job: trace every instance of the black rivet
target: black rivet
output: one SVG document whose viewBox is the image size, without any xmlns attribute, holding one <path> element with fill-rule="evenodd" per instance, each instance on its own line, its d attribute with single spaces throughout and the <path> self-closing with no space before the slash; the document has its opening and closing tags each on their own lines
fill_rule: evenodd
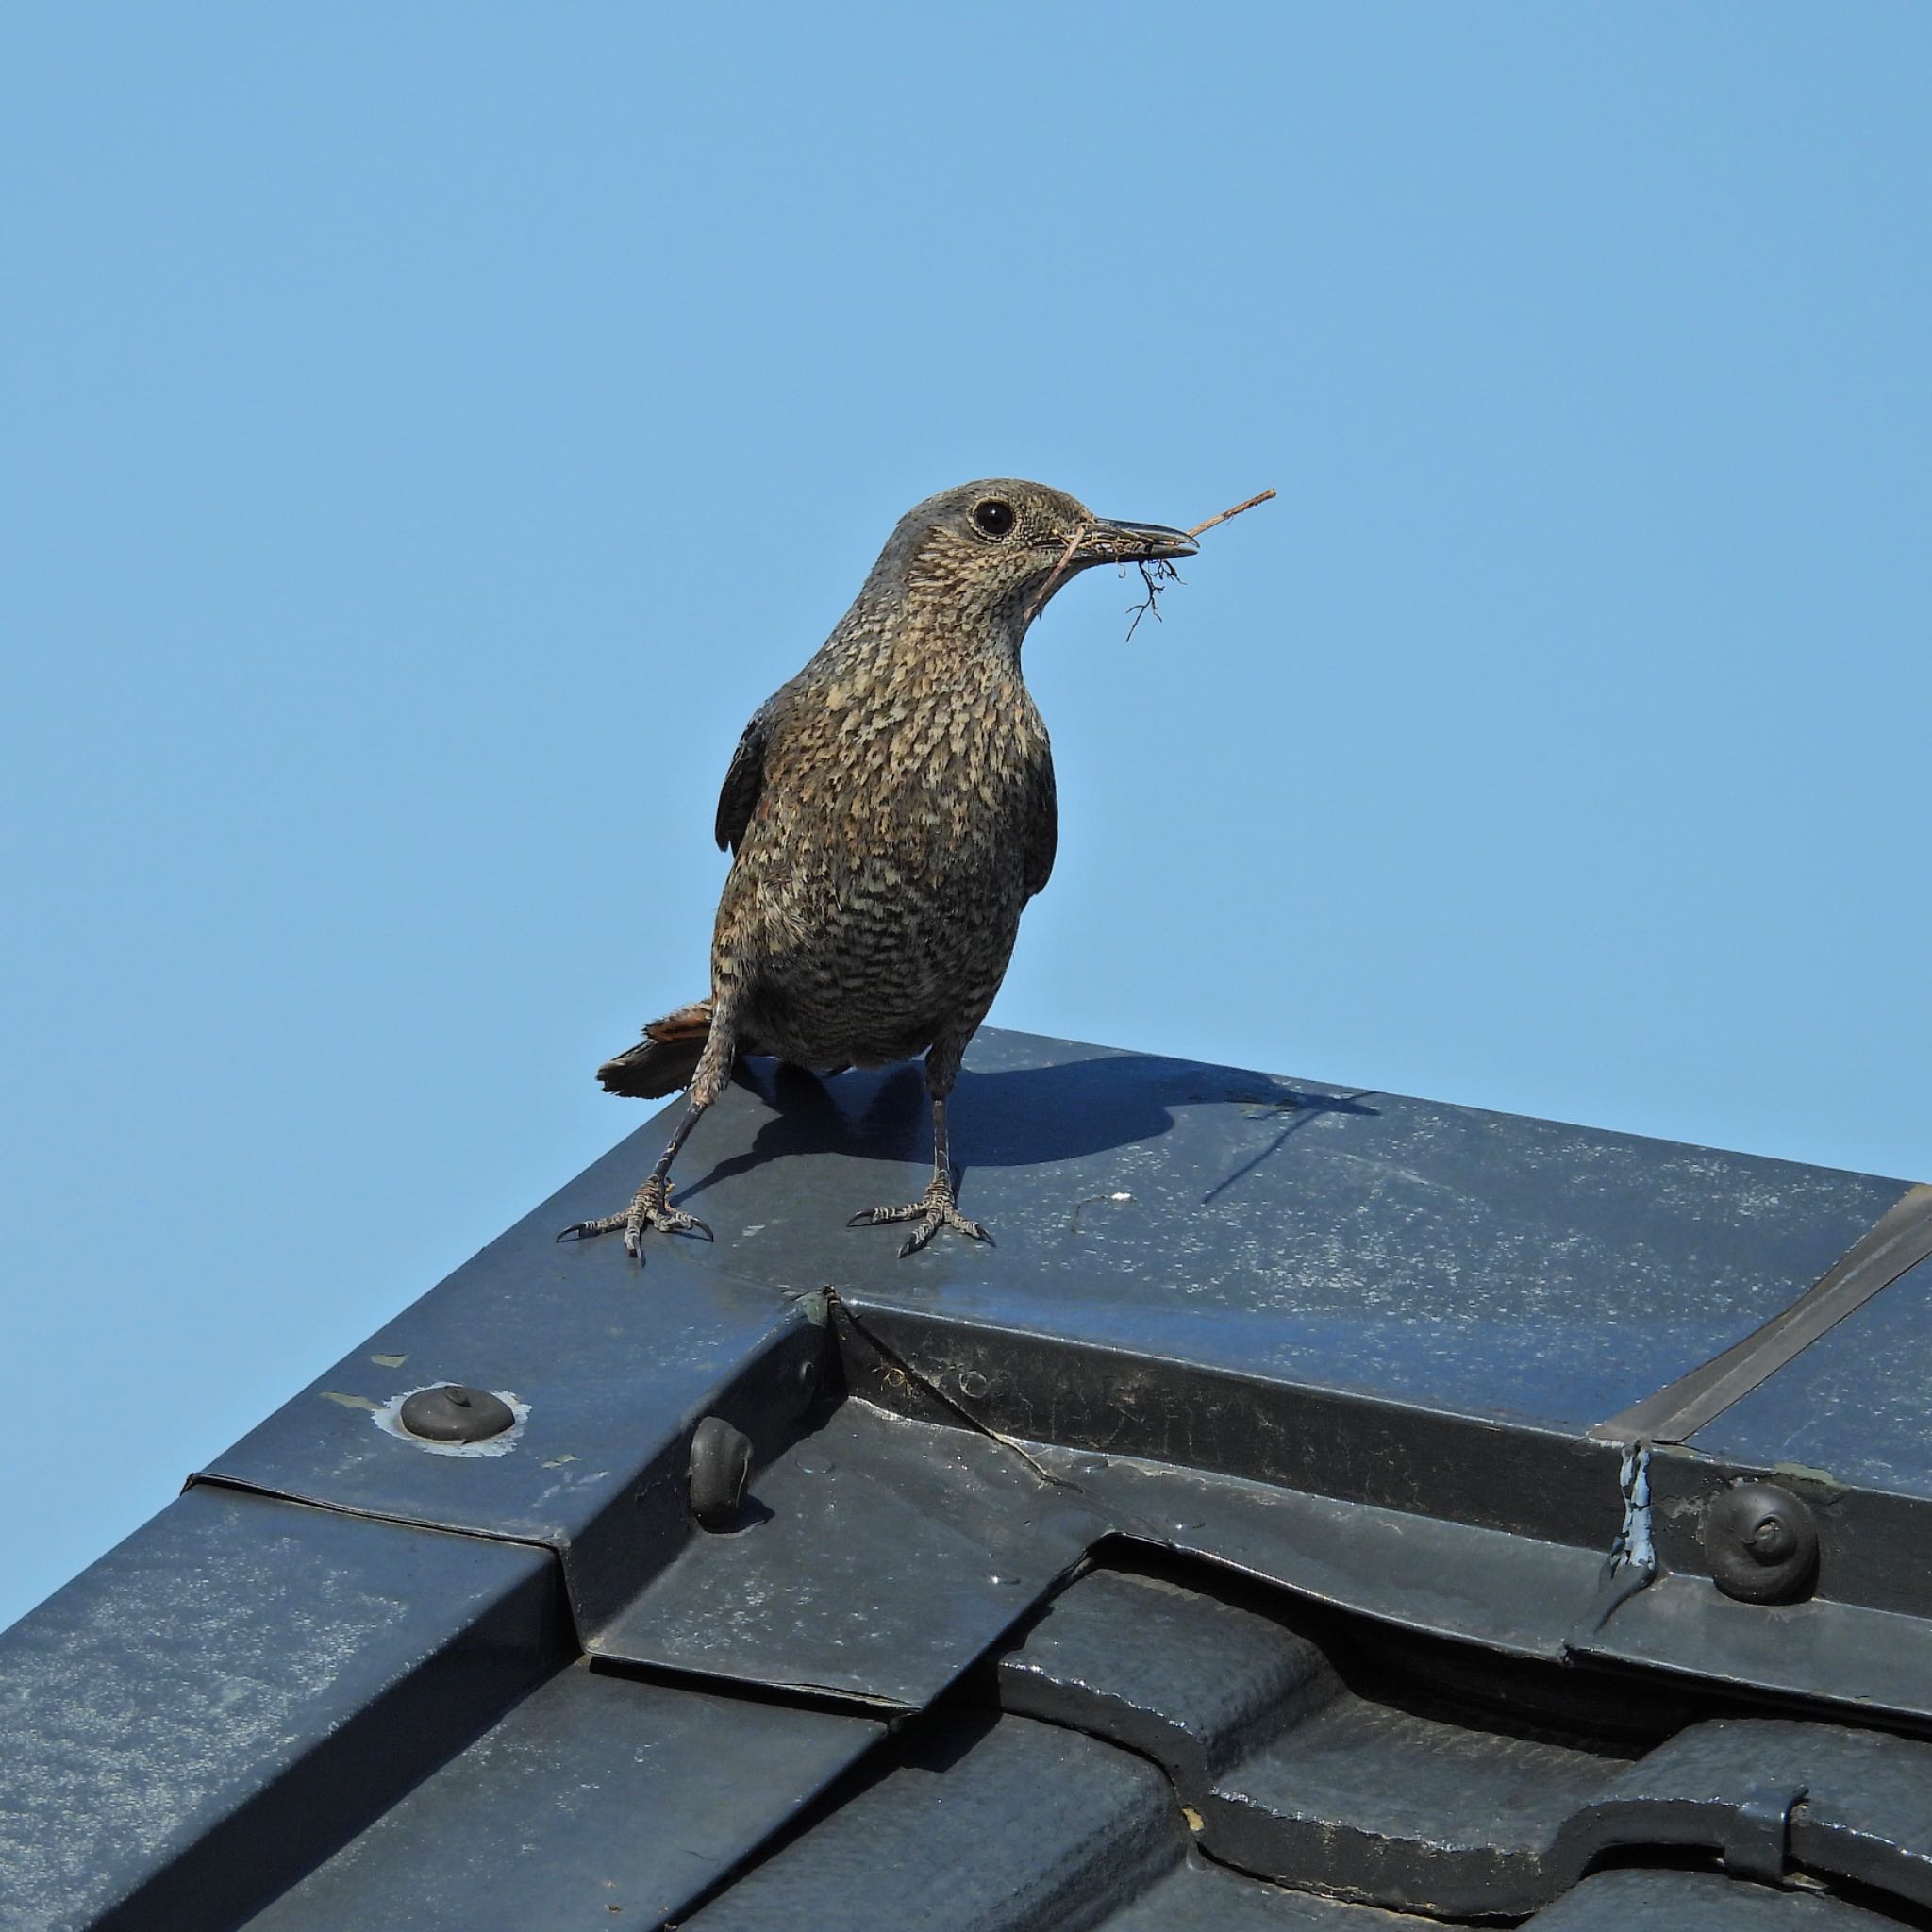
<svg viewBox="0 0 1932 1932">
<path fill-rule="evenodd" d="M 698 1423 L 692 1436 L 689 1470 L 689 1495 L 693 1515 L 703 1527 L 712 1530 L 728 1529 L 736 1519 L 750 1465 L 752 1446 L 749 1438 L 718 1416 L 708 1416 Z"/>
<path fill-rule="evenodd" d="M 441 1385 L 415 1392 L 404 1401 L 398 1416 L 403 1426 L 411 1434 L 432 1441 L 475 1442 L 500 1434 L 513 1424 L 516 1416 L 508 1405 L 491 1392 L 462 1385 Z"/>
<path fill-rule="evenodd" d="M 1810 1596 L 1815 1584 L 1819 1553 L 1818 1534 L 1809 1509 L 1796 1495 L 1777 1485 L 1747 1479 L 1727 1487 L 1707 1507 L 1702 1541 L 1716 1587 L 1737 1600 L 1759 1604 L 1788 1603 Z"/>
</svg>

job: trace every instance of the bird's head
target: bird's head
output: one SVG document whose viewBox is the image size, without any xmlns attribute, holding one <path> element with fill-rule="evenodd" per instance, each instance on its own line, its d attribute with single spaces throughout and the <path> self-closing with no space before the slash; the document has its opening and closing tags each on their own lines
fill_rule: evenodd
<svg viewBox="0 0 1932 1932">
<path fill-rule="evenodd" d="M 1077 572 L 1097 564 L 1168 560 L 1194 555 L 1197 545 L 1186 533 L 1169 526 L 1101 518 L 1069 494 L 1034 482 L 995 478 L 949 489 L 922 502 L 900 520 L 873 572 L 867 590 L 894 596 L 921 613 L 1010 630 L 1015 642 L 1044 603 Z"/>
</svg>

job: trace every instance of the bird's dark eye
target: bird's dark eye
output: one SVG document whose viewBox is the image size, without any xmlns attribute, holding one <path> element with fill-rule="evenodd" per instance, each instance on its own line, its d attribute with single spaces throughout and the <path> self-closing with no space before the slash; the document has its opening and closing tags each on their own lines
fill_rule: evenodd
<svg viewBox="0 0 1932 1932">
<path fill-rule="evenodd" d="M 974 522 L 982 532 L 994 538 L 1003 537 L 1013 529 L 1016 522 L 1016 513 L 1011 504 L 1000 499 L 988 499 L 979 503 L 972 512 Z"/>
</svg>

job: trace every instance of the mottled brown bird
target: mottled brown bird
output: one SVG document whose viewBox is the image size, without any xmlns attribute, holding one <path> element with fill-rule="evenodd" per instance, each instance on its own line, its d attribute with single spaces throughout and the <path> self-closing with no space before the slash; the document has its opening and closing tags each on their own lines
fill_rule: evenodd
<svg viewBox="0 0 1932 1932">
<path fill-rule="evenodd" d="M 640 1257 L 644 1228 L 709 1234 L 704 1224 L 668 1205 L 668 1171 L 697 1119 L 724 1089 L 738 1053 L 761 1053 L 824 1073 L 924 1055 L 935 1145 L 933 1179 L 918 1202 L 860 1212 L 852 1225 L 914 1222 L 900 1255 L 917 1252 L 942 1227 L 990 1239 L 957 1210 L 945 1108 L 965 1049 L 1006 974 L 1024 904 L 1048 881 L 1057 846 L 1057 797 L 1047 733 L 1021 675 L 1021 643 L 1039 608 L 1075 572 L 1098 563 L 1166 560 L 1193 554 L 1194 541 L 1175 528 L 1097 519 L 1072 496 L 1032 482 L 994 479 L 950 490 L 922 502 L 899 522 L 854 604 L 815 657 L 754 714 L 734 753 L 718 803 L 716 840 L 734 853 L 713 929 L 710 996 L 649 1024 L 641 1041 L 597 1070 L 610 1092 L 654 1098 L 689 1086 L 689 1106 L 663 1155 L 625 1211 L 563 1229 L 559 1241 L 623 1229 L 626 1250 Z"/>
</svg>

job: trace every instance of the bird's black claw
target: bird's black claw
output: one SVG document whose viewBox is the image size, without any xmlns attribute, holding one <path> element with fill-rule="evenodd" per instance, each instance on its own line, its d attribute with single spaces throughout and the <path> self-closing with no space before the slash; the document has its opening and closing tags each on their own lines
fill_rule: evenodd
<svg viewBox="0 0 1932 1932">
<path fill-rule="evenodd" d="M 579 1221 L 559 1231 L 554 1239 L 557 1243 L 588 1240 L 625 1226 L 626 1222 L 626 1215 L 617 1214 L 591 1221 Z"/>
<path fill-rule="evenodd" d="M 856 1227 L 910 1221 L 916 1224 L 897 1253 L 901 1260 L 924 1249 L 941 1228 L 949 1228 L 991 1246 L 993 1239 L 983 1225 L 960 1216 L 949 1188 L 936 1181 L 920 1200 L 901 1207 L 868 1208 L 851 1217 L 846 1225 Z"/>
<path fill-rule="evenodd" d="M 708 1224 L 666 1204 L 667 1185 L 655 1175 L 641 1186 L 627 1210 L 596 1220 L 572 1224 L 554 1238 L 558 1242 L 581 1241 L 622 1229 L 625 1250 L 633 1258 L 642 1262 L 641 1237 L 645 1229 L 654 1227 L 665 1232 L 701 1235 L 708 1241 L 716 1239 Z"/>
<path fill-rule="evenodd" d="M 618 1218 L 625 1230 L 625 1249 L 635 1258 L 642 1262 L 641 1238 L 645 1229 L 654 1227 L 663 1232 L 703 1236 L 708 1241 L 716 1240 L 708 1224 L 668 1205 L 668 1183 L 660 1176 L 653 1174 L 640 1189 L 625 1215 Z"/>
</svg>

